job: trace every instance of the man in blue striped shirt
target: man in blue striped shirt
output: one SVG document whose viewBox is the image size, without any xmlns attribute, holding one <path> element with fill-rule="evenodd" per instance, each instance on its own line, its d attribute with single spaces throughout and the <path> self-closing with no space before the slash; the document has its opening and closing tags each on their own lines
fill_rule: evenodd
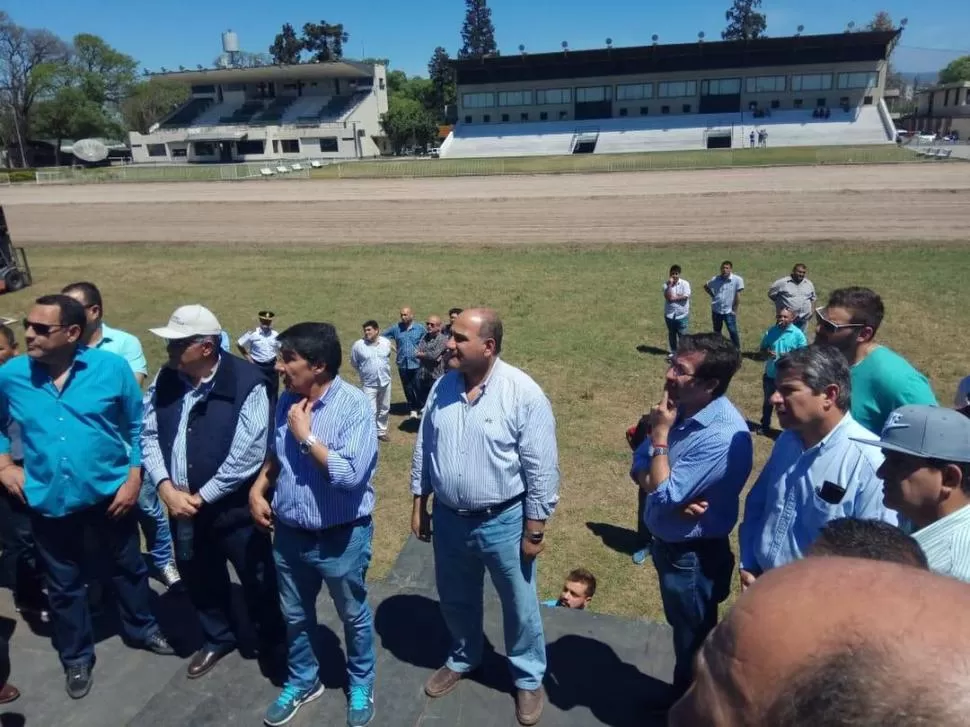
<svg viewBox="0 0 970 727">
<path fill-rule="evenodd" d="M 338 376 L 343 356 L 335 328 L 329 323 L 305 322 L 290 327 L 279 335 L 281 361 L 277 364 L 286 389 L 278 404 L 270 455 L 248 496 L 253 519 L 262 529 L 275 529 L 274 548 L 282 609 L 287 626 L 289 676 L 280 696 L 268 709 L 264 721 L 271 726 L 287 723 L 302 705 L 319 697 L 324 690 L 309 636 L 316 624 L 315 602 L 323 582 L 344 625 L 348 675 L 348 726 L 365 726 L 374 716 L 375 655 L 372 611 L 367 602 L 366 574 L 371 556 L 375 494 L 372 482 L 377 467 L 377 441 L 375 421 L 367 396 Z"/>
<path fill-rule="evenodd" d="M 741 363 L 737 347 L 718 334 L 683 335 L 667 372 L 662 400 L 649 412 L 650 435 L 634 453 L 631 477 L 647 495 L 646 524 L 655 539 L 651 550 L 658 577 L 665 615 L 673 630 L 676 660 L 672 698 L 674 702 L 690 687 L 693 656 L 717 622 L 718 606 L 729 595 L 734 562 L 728 538 L 738 518 L 740 494 L 753 466 L 753 445 L 744 419 L 725 394 Z"/>
<path fill-rule="evenodd" d="M 81 574 L 85 553 L 79 546 L 87 528 L 101 541 L 97 556 L 113 560 L 112 582 L 119 602 L 122 628 L 128 641 L 160 654 L 174 653 L 162 635 L 150 610 L 147 570 L 140 552 L 136 521 L 133 511 L 141 484 L 141 393 L 124 360 L 116 355 L 78 345 L 86 323 L 83 306 L 64 294 L 39 297 L 25 320 L 27 356 L 15 358 L 0 368 L 0 422 L 16 421 L 21 429 L 25 467 L 15 465 L 10 455 L 10 441 L 0 426 L 0 481 L 10 494 L 31 508 L 33 533 L 46 570 L 56 647 L 66 672 L 66 687 L 70 697 L 80 699 L 90 691 L 95 639 Z"/>
<path fill-rule="evenodd" d="M 412 532 L 422 540 L 430 537 L 428 498 L 433 494 L 434 552 L 441 611 L 452 637 L 449 659 L 424 684 L 427 696 L 441 697 L 455 689 L 462 677 L 480 666 L 483 646 L 483 579 L 486 568 L 503 604 L 506 652 L 516 688 L 516 717 L 522 725 L 534 725 L 541 717 L 544 701 L 542 682 L 546 668 L 545 644 L 535 581 L 535 558 L 543 549 L 544 529 L 558 502 L 559 476 L 555 421 L 549 400 L 530 376 L 500 359 L 504 326 L 494 311 L 487 309 L 465 310 L 454 323 L 446 351 L 453 364 L 431 391 L 412 457 L 411 490 L 413 495 Z"/>
<path fill-rule="evenodd" d="M 405 307 L 400 310 L 400 322 L 387 328 L 381 335 L 394 343 L 396 350 L 396 361 L 403 389 L 410 412 L 410 419 L 418 419 L 420 407 L 419 375 L 420 365 L 417 356 L 417 349 L 426 331 L 422 324 L 414 322 L 412 308 Z"/>
<path fill-rule="evenodd" d="M 278 653 L 285 632 L 278 604 L 271 540 L 266 532 L 257 531 L 249 515 L 248 493 L 265 459 L 269 413 L 266 375 L 254 365 L 220 350 L 220 324 L 212 312 L 198 304 L 177 308 L 166 326 L 151 331 L 166 341 L 169 360 L 155 379 L 146 398 L 142 444 L 148 485 L 155 488 L 166 506 L 179 541 L 176 555 L 190 599 L 196 608 L 204 642 L 186 668 L 189 679 L 201 678 L 237 646 L 237 638 L 232 627 L 232 589 L 226 562 L 233 564 L 260 641 L 260 657 L 267 659 Z"/>
</svg>

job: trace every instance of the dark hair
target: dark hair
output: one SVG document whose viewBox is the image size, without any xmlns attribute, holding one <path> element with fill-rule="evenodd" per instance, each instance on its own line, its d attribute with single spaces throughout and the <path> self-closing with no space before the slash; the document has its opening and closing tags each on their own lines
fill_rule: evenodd
<svg viewBox="0 0 970 727">
<path fill-rule="evenodd" d="M 797 371 L 803 383 L 816 394 L 821 394 L 827 386 L 834 385 L 838 386 L 839 392 L 835 403 L 842 412 L 849 412 L 851 397 L 851 372 L 847 359 L 838 349 L 829 344 L 814 344 L 788 352 L 776 361 L 776 383 L 787 373 Z"/>
<path fill-rule="evenodd" d="M 591 598 L 595 594 L 596 588 L 596 578 L 590 571 L 584 568 L 578 568 L 569 572 L 565 580 L 569 581 L 583 583 L 586 589 L 586 597 Z"/>
<path fill-rule="evenodd" d="M 716 381 L 717 385 L 712 393 L 713 399 L 725 394 L 733 377 L 739 369 L 741 364 L 740 353 L 733 343 L 718 334 L 710 333 L 682 335 L 679 340 L 677 354 L 700 352 L 705 356 L 694 374 L 695 378 Z"/>
<path fill-rule="evenodd" d="M 867 520 L 851 518 L 838 518 L 827 523 L 806 553 L 811 556 L 839 556 L 890 562 L 917 567 L 925 570 L 929 569 L 926 556 L 918 542 L 912 537 L 893 525 L 879 520 Z"/>
<path fill-rule="evenodd" d="M 807 265 L 801 262 L 797 263 L 793 266 L 793 270 L 795 270 L 801 268 L 806 270 L 807 272 Z"/>
<path fill-rule="evenodd" d="M 454 307 L 450 309 L 449 308 L 448 314 L 449 316 L 454 315 L 460 315 L 463 311 L 463 309 L 458 307 Z"/>
<path fill-rule="evenodd" d="M 681 274 L 682 271 L 681 266 L 675 264 L 670 267 L 669 274 Z"/>
<path fill-rule="evenodd" d="M 368 328 L 368 327 L 376 329 L 380 329 L 378 322 L 372 319 L 364 322 L 361 328 Z"/>
<path fill-rule="evenodd" d="M 733 263 L 729 260 L 725 260 L 721 263 L 721 267 L 725 266 L 723 265 L 727 265 L 730 266 L 733 270 Z"/>
<path fill-rule="evenodd" d="M 333 324 L 322 322 L 302 322 L 289 327 L 279 335 L 278 340 L 281 351 L 296 353 L 312 365 L 325 365 L 328 375 L 332 378 L 337 376 L 342 359 L 342 351 L 337 332 Z"/>
<path fill-rule="evenodd" d="M 103 310 L 103 302 L 101 293 L 97 286 L 90 282 L 82 281 L 69 284 L 62 289 L 61 293 L 66 295 L 75 292 L 79 292 L 84 300 L 84 306 L 97 306 Z"/>
<path fill-rule="evenodd" d="M 59 324 L 66 327 L 77 326 L 84 330 L 86 326 L 87 322 L 84 306 L 72 297 L 62 294 L 50 294 L 39 297 L 35 301 L 35 305 L 48 306 L 57 306 L 60 312 L 59 319 Z"/>
<path fill-rule="evenodd" d="M 479 337 L 482 339 L 492 338 L 495 342 L 495 355 L 499 355 L 501 352 L 504 329 L 501 319 L 494 312 L 490 312 L 482 316 L 479 332 Z"/>
<path fill-rule="evenodd" d="M 916 458 L 924 465 L 941 471 L 951 465 L 958 467 L 961 472 L 961 479 L 960 488 L 964 495 L 970 495 L 970 462 L 952 462 L 944 460 L 928 458 Z"/>
<path fill-rule="evenodd" d="M 827 307 L 839 307 L 844 308 L 850 312 L 851 316 L 850 322 L 854 324 L 861 324 L 871 327 L 874 335 L 878 329 L 884 317 L 885 311 L 883 302 L 880 296 L 870 289 L 862 287 L 848 287 L 835 290 L 830 295 Z"/>
<path fill-rule="evenodd" d="M 16 345 L 16 337 L 14 331 L 8 325 L 4 324 L 0 324 L 0 336 L 3 336 L 6 341 L 8 346 L 12 347 Z"/>
</svg>

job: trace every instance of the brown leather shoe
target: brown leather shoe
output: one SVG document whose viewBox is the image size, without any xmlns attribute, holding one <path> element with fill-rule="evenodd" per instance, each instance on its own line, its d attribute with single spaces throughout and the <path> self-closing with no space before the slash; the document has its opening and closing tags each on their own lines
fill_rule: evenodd
<svg viewBox="0 0 970 727">
<path fill-rule="evenodd" d="M 454 671 L 444 666 L 434 672 L 424 685 L 424 689 L 427 696 L 434 698 L 442 697 L 454 690 L 464 675 Z"/>
<path fill-rule="evenodd" d="M 190 679 L 196 679 L 203 676 L 213 669 L 220 660 L 234 650 L 230 648 L 216 649 L 204 649 L 198 651 L 193 657 L 187 669 L 187 677 Z"/>
<path fill-rule="evenodd" d="M 14 701 L 20 697 L 20 693 L 18 689 L 11 684 L 7 683 L 0 687 L 0 704 L 6 704 Z"/>
<path fill-rule="evenodd" d="M 544 691 L 542 687 L 536 690 L 528 690 L 518 689 L 516 693 L 516 717 L 519 723 L 527 727 L 537 724 L 541 717 L 544 705 Z"/>
</svg>

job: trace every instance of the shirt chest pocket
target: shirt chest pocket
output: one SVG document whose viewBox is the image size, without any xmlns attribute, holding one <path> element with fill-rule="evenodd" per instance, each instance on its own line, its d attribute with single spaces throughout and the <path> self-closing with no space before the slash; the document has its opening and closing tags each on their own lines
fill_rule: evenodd
<svg viewBox="0 0 970 727">
<path fill-rule="evenodd" d="M 807 508 L 807 519 L 810 524 L 820 529 L 831 521 L 845 516 L 845 505 L 849 500 L 846 486 L 834 480 L 826 480 L 815 484 L 812 489 L 811 498 Z"/>
</svg>

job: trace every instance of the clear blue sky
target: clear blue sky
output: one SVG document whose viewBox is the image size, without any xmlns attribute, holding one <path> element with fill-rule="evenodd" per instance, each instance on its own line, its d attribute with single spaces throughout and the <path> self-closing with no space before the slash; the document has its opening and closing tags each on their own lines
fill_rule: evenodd
<svg viewBox="0 0 970 727">
<path fill-rule="evenodd" d="M 221 32 L 230 28 L 238 33 L 242 50 L 265 52 L 284 21 L 299 29 L 306 21 L 342 22 L 350 35 L 345 57 L 375 56 L 389 58 L 393 67 L 426 76 L 426 64 L 435 46 L 442 45 L 454 56 L 460 45 L 460 28 L 464 13 L 464 0 L 442 0 L 429 4 L 383 0 L 339 4 L 334 12 L 318 0 L 234 0 L 230 3 L 193 0 L 165 0 L 150 2 L 135 0 L 101 0 L 97 3 L 74 0 L 6 0 L 4 9 L 22 26 L 47 28 L 67 39 L 80 32 L 96 33 L 149 69 L 208 66 L 221 51 Z M 689 0 L 650 3 L 640 0 L 489 0 L 500 50 L 505 54 L 516 53 L 520 43 L 533 52 L 557 50 L 564 39 L 575 49 L 602 47 L 607 36 L 618 46 L 647 44 L 656 32 L 662 44 L 695 40 L 698 31 L 704 31 L 709 39 L 718 39 L 730 0 Z M 764 0 L 770 36 L 792 35 L 800 23 L 807 33 L 839 32 L 850 20 L 862 26 L 879 10 L 888 10 L 895 21 L 907 16 L 910 22 L 895 60 L 901 71 L 934 71 L 959 55 L 970 54 L 970 2 L 937 3 L 894 0 Z"/>
</svg>

